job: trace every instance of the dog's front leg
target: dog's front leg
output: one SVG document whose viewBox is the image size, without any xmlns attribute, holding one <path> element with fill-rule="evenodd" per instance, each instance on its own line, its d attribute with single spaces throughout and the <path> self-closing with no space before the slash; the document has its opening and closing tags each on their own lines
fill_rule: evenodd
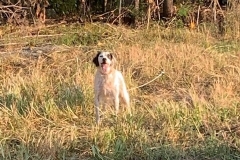
<svg viewBox="0 0 240 160">
<path fill-rule="evenodd" d="M 123 89 L 122 95 L 121 95 L 125 104 L 127 108 L 128 113 L 131 115 L 130 101 L 130 98 L 128 93 L 127 90 L 126 86 L 124 86 Z"/>
<path fill-rule="evenodd" d="M 119 105 L 120 101 L 119 98 L 119 94 L 115 94 L 114 97 L 114 99 L 115 111 L 116 115 L 117 115 L 119 111 Z"/>
<path fill-rule="evenodd" d="M 95 108 L 96 122 L 98 125 L 100 121 L 100 114 L 99 112 L 100 108 L 99 110 L 100 105 L 99 96 L 97 95 L 96 94 L 94 100 Z"/>
</svg>

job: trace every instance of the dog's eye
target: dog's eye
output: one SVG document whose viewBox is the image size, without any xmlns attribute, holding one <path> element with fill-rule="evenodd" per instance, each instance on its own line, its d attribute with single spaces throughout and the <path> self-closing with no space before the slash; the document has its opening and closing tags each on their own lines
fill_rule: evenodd
<svg viewBox="0 0 240 160">
<path fill-rule="evenodd" d="M 103 55 L 98 56 L 101 57 L 103 57 Z"/>
<path fill-rule="evenodd" d="M 106 56 L 110 59 L 112 59 L 112 55 L 110 54 L 109 54 Z"/>
</svg>

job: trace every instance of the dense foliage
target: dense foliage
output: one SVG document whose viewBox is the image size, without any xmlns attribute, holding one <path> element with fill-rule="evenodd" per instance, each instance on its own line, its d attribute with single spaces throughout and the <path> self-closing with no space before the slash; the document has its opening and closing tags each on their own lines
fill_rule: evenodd
<svg viewBox="0 0 240 160">
<path fill-rule="evenodd" d="M 61 0 L 24 0 L 20 1 L 14 0 L 0 0 L 0 20 L 2 25 L 7 23 L 19 25 L 25 24 L 35 24 L 38 22 L 45 23 L 47 18 L 48 19 L 52 18 L 60 20 L 64 19 L 73 22 L 90 22 L 97 21 L 108 22 L 117 24 L 122 23 L 130 25 L 146 24 L 151 19 L 155 21 L 171 21 L 172 17 L 176 17 L 178 21 L 178 26 L 188 25 L 194 19 L 200 18 L 200 20 L 204 19 L 204 16 L 197 17 L 197 15 L 207 12 L 205 8 L 211 8 L 216 11 L 209 13 L 213 18 L 217 14 L 222 14 L 221 10 L 227 5 L 227 0 L 189 0 L 185 1 L 181 0 L 110 0 L 67 0 L 69 1 Z M 234 3 L 238 3 L 235 0 Z"/>
</svg>

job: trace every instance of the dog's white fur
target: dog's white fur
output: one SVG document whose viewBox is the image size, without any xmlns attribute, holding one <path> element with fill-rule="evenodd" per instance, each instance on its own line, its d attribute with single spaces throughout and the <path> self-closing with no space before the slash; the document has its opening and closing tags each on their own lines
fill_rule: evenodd
<svg viewBox="0 0 240 160">
<path fill-rule="evenodd" d="M 97 67 L 97 71 L 95 75 L 94 86 L 94 93 L 95 95 L 94 100 L 96 116 L 96 122 L 99 123 L 100 121 L 100 109 L 101 105 L 104 109 L 108 105 L 114 104 L 116 114 L 118 113 L 119 109 L 120 98 L 121 98 L 127 107 L 127 109 L 131 115 L 130 106 L 130 99 L 122 73 L 114 68 L 115 59 L 111 53 L 107 52 L 99 52 L 93 60 L 93 62 L 96 66 Z"/>
</svg>

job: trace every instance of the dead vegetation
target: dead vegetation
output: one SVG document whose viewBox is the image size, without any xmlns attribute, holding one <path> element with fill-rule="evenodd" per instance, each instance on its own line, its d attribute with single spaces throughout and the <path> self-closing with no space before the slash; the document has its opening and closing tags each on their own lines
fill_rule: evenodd
<svg viewBox="0 0 240 160">
<path fill-rule="evenodd" d="M 199 26 L 198 30 L 191 30 L 187 28 L 175 29 L 162 27 L 155 23 L 150 23 L 148 31 L 145 26 L 135 30 L 127 27 L 95 23 L 82 25 L 78 24 L 61 24 L 36 28 L 32 26 L 27 28 L 8 26 L 1 27 L 0 70 L 0 106 L 1 150 L 0 159 L 20 159 L 24 157 L 35 159 L 134 159 L 138 158 L 149 159 L 233 159 L 239 156 L 240 143 L 239 138 L 240 80 L 239 55 L 239 22 L 238 11 L 227 15 L 227 21 L 230 28 L 226 28 L 226 34 L 221 37 L 215 35 L 211 26 Z M 116 117 L 109 111 L 103 119 L 103 124 L 99 127 L 95 125 L 93 102 L 93 77 L 95 70 L 92 60 L 98 50 L 106 50 L 111 51 L 117 56 L 119 69 L 123 72 L 128 88 L 134 88 L 150 81 L 162 71 L 166 71 L 164 75 L 144 87 L 130 91 L 131 103 L 134 115 L 130 117 L 123 113 Z"/>
<path fill-rule="evenodd" d="M 115 119 L 109 112 L 104 119 L 101 128 L 94 126 L 93 93 L 93 76 L 95 68 L 90 62 L 99 46 L 85 51 L 81 46 L 59 46 L 55 45 L 37 46 L 30 48 L 23 48 L 14 52 L 1 54 L 1 81 L 2 85 L 1 94 L 1 131 L 3 151 L 2 158 L 19 158 L 21 154 L 18 149 L 32 157 L 46 159 L 44 158 L 57 159 L 62 156 L 75 159 L 81 158 L 114 157 L 120 150 L 122 154 L 118 155 L 119 159 L 126 158 L 142 157 L 147 159 L 149 150 L 157 150 L 151 155 L 153 159 L 166 156 L 164 150 L 170 156 L 180 158 L 180 157 L 197 159 L 217 157 L 221 159 L 223 156 L 218 152 L 224 152 L 224 156 L 234 157 L 239 151 L 238 133 L 239 99 L 239 56 L 238 51 L 219 53 L 213 48 L 206 51 L 200 44 L 189 44 L 194 35 L 185 31 L 177 34 L 191 34 L 188 44 L 174 43 L 159 39 L 148 45 L 139 47 L 140 41 L 128 45 L 125 39 L 116 45 L 106 41 L 104 47 L 111 45 L 119 60 L 119 68 L 123 71 L 129 89 L 150 81 L 164 68 L 165 75 L 157 80 L 144 87 L 130 92 L 134 114 L 131 118 L 124 114 Z M 164 147 L 169 146 L 173 147 L 180 146 L 181 150 L 174 152 L 166 151 Z M 129 39 L 139 37 L 139 33 L 129 31 Z M 117 28 L 126 34 L 127 29 Z M 203 146 L 209 149 L 194 150 Z M 122 145 L 127 148 L 119 148 L 115 145 Z M 218 141 L 211 141 L 214 137 Z M 130 148 L 133 153 L 128 153 Z M 217 148 L 216 153 L 212 148 Z M 221 146 L 226 143 L 226 147 Z"/>
</svg>

